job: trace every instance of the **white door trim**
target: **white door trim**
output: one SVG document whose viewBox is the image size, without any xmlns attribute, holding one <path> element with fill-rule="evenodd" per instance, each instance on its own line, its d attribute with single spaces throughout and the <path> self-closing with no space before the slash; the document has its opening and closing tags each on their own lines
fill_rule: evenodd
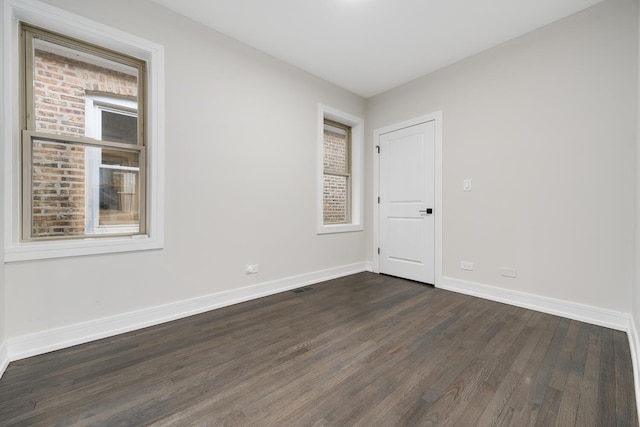
<svg viewBox="0 0 640 427">
<path fill-rule="evenodd" d="M 374 173 L 373 180 L 373 239 L 373 246 L 372 250 L 373 262 L 373 272 L 380 273 L 378 252 L 379 242 L 379 233 L 380 215 L 378 202 L 379 190 L 379 159 L 376 148 L 379 144 L 381 135 L 419 124 L 431 121 L 435 121 L 435 203 L 434 207 L 435 225 L 435 281 L 434 285 L 438 287 L 442 281 L 442 220 L 443 216 L 442 201 L 442 111 L 438 111 L 433 113 L 411 119 L 398 123 L 374 130 L 373 135 L 373 169 Z"/>
</svg>

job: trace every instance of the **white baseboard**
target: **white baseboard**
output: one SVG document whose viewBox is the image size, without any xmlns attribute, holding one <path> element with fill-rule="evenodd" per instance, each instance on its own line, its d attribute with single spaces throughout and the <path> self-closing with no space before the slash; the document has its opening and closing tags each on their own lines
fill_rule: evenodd
<svg viewBox="0 0 640 427">
<path fill-rule="evenodd" d="M 638 334 L 638 329 L 634 317 L 630 315 L 630 327 L 627 332 L 628 336 L 631 355 L 634 377 L 635 393 L 638 415 L 640 420 L 640 358 L 639 360 L 640 352 L 640 340 Z"/>
<path fill-rule="evenodd" d="M 529 309 L 559 316 L 626 332 L 630 331 L 630 317 L 628 313 L 620 312 L 576 303 L 502 288 L 447 277 L 443 277 L 438 287 L 444 289 Z"/>
<path fill-rule="evenodd" d="M 368 270 L 368 262 L 363 262 L 300 275 L 203 296 L 128 313 L 47 330 L 24 336 L 10 338 L 4 352 L 8 361 L 13 361 L 76 345 L 159 324 L 265 296 Z"/>
<path fill-rule="evenodd" d="M 7 342 L 5 340 L 0 346 L 0 379 L 1 379 L 8 365 L 10 360 L 9 359 Z"/>
</svg>

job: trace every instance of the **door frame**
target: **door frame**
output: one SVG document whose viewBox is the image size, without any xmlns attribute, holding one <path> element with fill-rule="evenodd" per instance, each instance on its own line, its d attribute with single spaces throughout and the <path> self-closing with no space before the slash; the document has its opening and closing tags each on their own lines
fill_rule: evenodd
<svg viewBox="0 0 640 427">
<path fill-rule="evenodd" d="M 374 273 L 380 273 L 380 266 L 378 250 L 380 236 L 380 205 L 378 204 L 380 171 L 379 158 L 376 147 L 380 145 L 380 137 L 384 134 L 431 121 L 435 123 L 435 178 L 434 182 L 435 188 L 434 216 L 435 224 L 435 258 L 434 262 L 435 270 L 435 286 L 439 287 L 442 281 L 442 220 L 443 216 L 442 199 L 442 110 L 432 113 L 373 130 L 373 195 L 372 199 L 373 221 L 373 245 L 372 249 L 373 269 Z"/>
</svg>

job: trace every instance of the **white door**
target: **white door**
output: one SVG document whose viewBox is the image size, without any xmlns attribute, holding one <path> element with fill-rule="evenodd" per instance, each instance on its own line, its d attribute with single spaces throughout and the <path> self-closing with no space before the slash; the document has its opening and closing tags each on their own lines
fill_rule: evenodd
<svg viewBox="0 0 640 427">
<path fill-rule="evenodd" d="M 435 120 L 426 122 L 380 135 L 379 140 L 379 217 L 380 221 L 379 240 L 380 253 L 379 260 L 379 268 L 381 273 L 392 275 L 435 285 L 435 216 L 434 212 L 435 196 Z"/>
</svg>

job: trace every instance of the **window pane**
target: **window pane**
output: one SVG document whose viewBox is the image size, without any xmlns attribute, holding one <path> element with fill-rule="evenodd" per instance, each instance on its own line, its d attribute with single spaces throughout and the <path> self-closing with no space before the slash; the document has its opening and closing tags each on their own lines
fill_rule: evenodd
<svg viewBox="0 0 640 427">
<path fill-rule="evenodd" d="M 101 130 L 102 138 L 100 139 L 107 141 L 128 143 L 137 144 L 137 117 L 109 111 L 102 110 Z"/>
<path fill-rule="evenodd" d="M 85 217 L 85 147 L 43 140 L 34 140 L 32 147 L 32 161 L 33 167 L 32 190 L 33 216 L 32 228 L 34 237 L 62 236 L 80 235 L 84 233 Z"/>
<path fill-rule="evenodd" d="M 52 42 L 36 38 L 34 42 L 34 73 L 33 80 L 35 119 L 35 130 L 60 135 L 83 136 L 87 134 L 86 129 L 94 124 L 86 122 L 85 114 L 86 96 L 87 92 L 136 100 L 138 95 L 138 70 L 134 67 Z"/>
<path fill-rule="evenodd" d="M 348 203 L 347 205 L 349 186 L 348 177 L 344 176 L 329 175 L 325 174 L 324 179 L 323 204 L 323 215 L 325 224 L 333 224 L 349 222 Z"/>
<path fill-rule="evenodd" d="M 140 199 L 140 153 L 114 149 L 106 149 L 34 138 L 32 144 L 32 232 L 34 238 L 109 234 L 139 232 Z"/>
<path fill-rule="evenodd" d="M 323 161 L 325 173 L 329 173 L 344 174 L 348 173 L 348 155 L 347 151 L 348 145 L 347 132 L 341 129 L 325 126 L 324 131 L 324 156 Z"/>
<path fill-rule="evenodd" d="M 102 161 L 99 173 L 99 226 L 106 232 L 109 227 L 118 229 L 124 226 L 137 227 L 139 222 L 139 203 L 140 199 L 139 192 L 139 160 L 138 153 L 121 152 L 112 150 L 102 149 Z"/>
</svg>

